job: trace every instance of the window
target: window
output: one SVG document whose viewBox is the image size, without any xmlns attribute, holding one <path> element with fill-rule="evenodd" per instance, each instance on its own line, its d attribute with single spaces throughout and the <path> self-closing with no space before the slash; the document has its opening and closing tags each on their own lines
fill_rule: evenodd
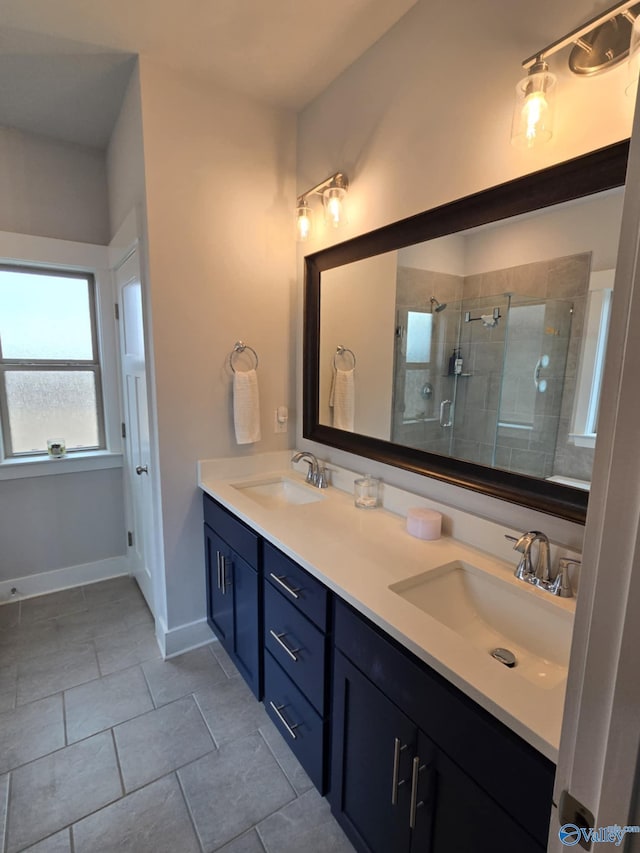
<svg viewBox="0 0 640 853">
<path fill-rule="evenodd" d="M 0 266 L 0 410 L 4 457 L 47 455 L 47 440 L 63 438 L 68 452 L 103 449 L 105 445 L 101 376 L 96 325 L 96 297 L 94 276 L 88 273 L 10 266 Z"/>
<path fill-rule="evenodd" d="M 615 270 L 592 272 L 590 279 L 590 286 L 576 394 L 570 439 L 578 446 L 594 448 L 597 430 L 597 423 L 605 355 L 610 319 L 612 292 Z"/>
</svg>

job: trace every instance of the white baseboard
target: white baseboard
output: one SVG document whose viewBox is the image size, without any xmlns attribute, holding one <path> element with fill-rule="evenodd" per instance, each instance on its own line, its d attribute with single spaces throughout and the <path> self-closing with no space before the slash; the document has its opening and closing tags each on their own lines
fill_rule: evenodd
<svg viewBox="0 0 640 853">
<path fill-rule="evenodd" d="M 126 556 L 121 556 L 22 577 L 10 580 L 0 581 L 0 603 L 4 603 L 58 591 L 69 588 L 84 585 L 122 575 L 128 574 L 128 566 Z"/>
<path fill-rule="evenodd" d="M 160 619 L 156 619 L 156 636 L 165 659 L 176 656 L 185 652 L 211 643 L 215 637 L 208 624 L 206 618 L 188 623 L 169 630 L 162 623 Z"/>
</svg>

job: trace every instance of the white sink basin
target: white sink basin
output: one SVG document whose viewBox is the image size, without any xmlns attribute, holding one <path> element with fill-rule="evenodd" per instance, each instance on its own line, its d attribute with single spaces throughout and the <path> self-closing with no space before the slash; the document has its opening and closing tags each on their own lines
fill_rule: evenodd
<svg viewBox="0 0 640 853">
<path fill-rule="evenodd" d="M 249 480 L 231 484 L 235 488 L 262 506 L 270 509 L 281 508 L 292 505 L 298 505 L 316 502 L 324 499 L 324 494 L 317 488 L 285 476 L 273 476 Z"/>
<path fill-rule="evenodd" d="M 506 670 L 517 674 L 540 687 L 550 689 L 566 680 L 573 623 L 572 614 L 558 606 L 554 600 L 543 600 L 542 595 L 548 595 L 519 582 L 500 578 L 461 561 L 455 561 L 392 585 L 390 589 L 453 631 L 474 647 L 489 654 L 496 648 L 507 649 L 515 655 L 516 666 Z M 506 666 L 496 659 L 495 666 Z"/>
</svg>

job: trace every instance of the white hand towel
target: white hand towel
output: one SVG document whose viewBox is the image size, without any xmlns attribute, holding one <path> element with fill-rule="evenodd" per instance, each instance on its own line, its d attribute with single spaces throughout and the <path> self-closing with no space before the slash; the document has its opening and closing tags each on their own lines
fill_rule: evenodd
<svg viewBox="0 0 640 853">
<path fill-rule="evenodd" d="M 353 432 L 354 428 L 355 400 L 355 369 L 348 370 L 334 369 L 330 393 L 329 406 L 333 408 L 333 427 L 342 430 Z"/>
<path fill-rule="evenodd" d="M 233 377 L 233 408 L 236 442 L 240 444 L 248 444 L 257 442 L 261 440 L 259 401 L 259 393 L 256 369 L 242 372 L 236 371 Z"/>
</svg>

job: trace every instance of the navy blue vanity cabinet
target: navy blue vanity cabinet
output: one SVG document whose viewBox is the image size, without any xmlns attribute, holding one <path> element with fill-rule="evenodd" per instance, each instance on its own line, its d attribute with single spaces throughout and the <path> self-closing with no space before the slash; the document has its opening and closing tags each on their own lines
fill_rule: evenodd
<svg viewBox="0 0 640 853">
<path fill-rule="evenodd" d="M 554 765 L 420 661 L 339 600 L 335 601 L 331 782 L 329 797 L 332 810 L 357 850 L 369 853 L 540 853 L 545 850 L 551 807 Z"/>
<path fill-rule="evenodd" d="M 320 792 L 325 793 L 327 781 L 327 739 L 329 700 L 328 666 L 330 658 L 328 651 L 328 634 L 329 594 L 324 585 L 266 541 L 264 547 L 264 655 L 265 677 L 264 700 L 265 709 Z"/>
<path fill-rule="evenodd" d="M 261 609 L 260 566 L 259 560 L 261 541 L 259 536 L 205 493 L 204 498 L 204 525 L 208 623 L 257 698 L 262 698 Z"/>
</svg>

